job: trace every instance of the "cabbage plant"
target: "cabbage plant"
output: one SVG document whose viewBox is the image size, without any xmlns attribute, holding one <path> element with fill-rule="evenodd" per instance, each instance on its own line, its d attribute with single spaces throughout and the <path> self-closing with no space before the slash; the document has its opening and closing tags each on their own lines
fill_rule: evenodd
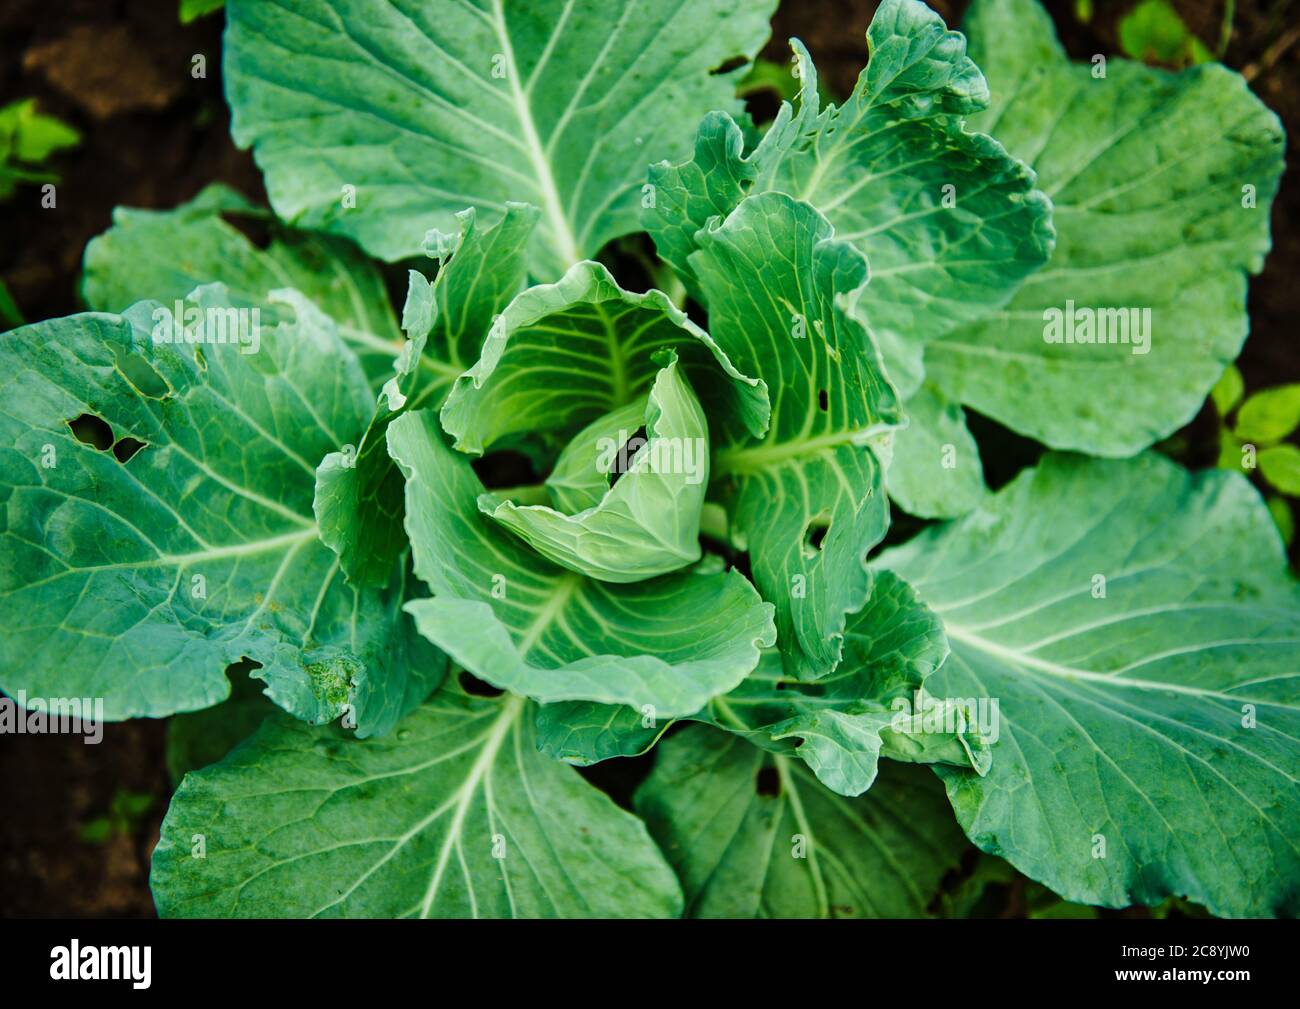
<svg viewBox="0 0 1300 1009">
<path fill-rule="evenodd" d="M 1262 267 L 1282 164 L 1282 127 L 1235 73 L 1210 62 L 1175 74 L 1119 59 L 1068 60 L 1036 0 L 974 0 L 961 34 L 916 0 L 884 0 L 868 29 L 869 63 L 839 105 L 824 98 L 809 49 L 789 40 L 797 94 L 760 130 L 735 93 L 767 38 L 776 0 L 702 0 L 678 5 L 497 0 L 228 0 L 223 63 L 236 143 L 254 150 L 274 214 L 219 186 L 167 213 L 124 209 L 86 251 L 82 292 L 91 312 L 23 327 L 0 338 L 4 516 L 0 562 L 0 686 L 13 697 L 102 697 L 109 719 L 171 716 L 178 784 L 152 861 L 152 888 L 163 916 L 920 917 L 956 908 L 944 887 L 979 848 L 1071 902 L 1111 908 L 1183 897 L 1225 917 L 1300 912 L 1300 596 L 1268 509 L 1240 472 L 1189 472 L 1151 447 L 1189 421 L 1247 336 L 1246 279 Z M 1041 460 L 995 491 L 987 487 L 967 408 L 1045 446 Z M 633 795 L 610 797 L 602 764 L 646 755 Z M 400 313 L 385 287 L 395 262 L 407 273 Z"/>
</svg>

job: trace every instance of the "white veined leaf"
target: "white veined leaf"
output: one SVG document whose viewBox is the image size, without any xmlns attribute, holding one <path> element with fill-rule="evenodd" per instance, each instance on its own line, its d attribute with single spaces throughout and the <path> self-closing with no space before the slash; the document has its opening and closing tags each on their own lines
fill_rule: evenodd
<svg viewBox="0 0 1300 1009">
<path fill-rule="evenodd" d="M 452 214 L 468 205 L 489 216 L 501 214 L 508 200 L 524 200 L 543 210 L 528 263 L 534 276 L 549 281 L 617 236 L 637 230 L 646 165 L 657 158 L 683 156 L 689 146 L 689 126 L 710 109 L 741 110 L 734 86 L 766 39 L 775 0 L 701 0 L 688 4 L 575 2 L 571 0 L 463 0 L 453 3 L 364 0 L 230 0 L 224 68 L 236 142 L 253 146 L 277 214 L 292 223 L 344 233 L 381 258 L 392 260 L 415 254 L 426 226 L 452 230 Z"/>
<path fill-rule="evenodd" d="M 998 699 L 1000 724 L 987 777 L 940 767 L 959 821 L 973 841 L 1071 900 L 1114 907 L 1184 896 L 1223 916 L 1296 914 L 1300 892 L 1300 791 L 1296 784 L 1300 761 L 1300 587 L 1290 578 L 1278 534 L 1263 502 L 1242 477 L 1216 470 L 1193 476 L 1154 454 L 1117 462 L 1051 454 L 962 520 L 926 531 L 875 562 L 902 574 L 943 621 L 953 654 L 927 685 L 938 696 Z"/>
<path fill-rule="evenodd" d="M 535 752 L 530 705 L 518 697 L 479 699 L 448 686 L 404 719 L 394 734 L 357 742 L 332 729 L 313 729 L 282 717 L 268 720 L 252 738 L 219 763 L 187 776 L 171 803 L 153 859 L 151 883 L 163 917 L 376 917 L 455 918 L 676 917 L 681 911 L 680 889 L 642 824 L 571 770 Z M 197 837 L 202 839 L 203 858 L 193 857 Z"/>
</svg>

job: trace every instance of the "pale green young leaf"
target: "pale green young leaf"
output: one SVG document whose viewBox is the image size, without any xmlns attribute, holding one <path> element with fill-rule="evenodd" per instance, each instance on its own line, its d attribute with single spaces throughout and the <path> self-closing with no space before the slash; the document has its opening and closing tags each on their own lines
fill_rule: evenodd
<svg viewBox="0 0 1300 1009">
<path fill-rule="evenodd" d="M 989 78 L 994 103 L 970 121 L 975 128 L 993 131 L 1010 152 L 1029 160 L 1054 207 L 1057 245 L 1049 264 L 1026 282 L 1006 306 L 979 322 L 946 334 L 926 348 L 925 372 L 949 397 L 1051 446 L 1110 456 L 1128 455 L 1145 448 L 1191 419 L 1247 335 L 1246 274 L 1259 271 L 1269 246 L 1269 210 L 1283 166 L 1283 131 L 1276 117 L 1250 91 L 1240 76 L 1219 65 L 1200 66 L 1175 74 L 1115 58 L 1102 65 L 1070 63 L 1056 39 L 1050 19 L 1034 0 L 976 0 L 966 19 L 973 55 Z M 1110 342 L 1047 342 L 1070 335 L 1097 337 L 1103 324 Z M 1107 311 L 1088 326 L 1086 312 Z"/>
<path fill-rule="evenodd" d="M 1290 548 L 1295 538 L 1295 519 L 1288 501 L 1280 495 L 1272 494 L 1267 497 L 1266 502 L 1268 507 L 1285 545 Z"/>
<path fill-rule="evenodd" d="M 1249 467 L 1246 466 L 1247 458 L 1245 447 L 1227 427 L 1220 427 L 1219 432 L 1219 453 L 1216 462 L 1216 466 L 1222 469 L 1248 473 Z"/>
<path fill-rule="evenodd" d="M 28 98 L 11 102 L 0 109 L 0 200 L 8 199 L 19 183 L 49 183 L 58 181 L 57 174 L 48 170 L 44 162 L 59 151 L 77 145 L 81 138 L 77 130 L 57 118 L 37 112 L 36 99 Z"/>
<path fill-rule="evenodd" d="M 1214 57 L 1196 35 L 1191 32 L 1170 0 L 1142 0 L 1119 21 L 1117 27 L 1120 45 L 1125 54 L 1133 59 L 1179 66 L 1208 62 Z"/>
<path fill-rule="evenodd" d="M 1259 445 L 1278 442 L 1293 433 L 1300 425 L 1300 383 L 1269 388 L 1253 393 L 1241 405 L 1237 415 L 1234 431 L 1238 439 Z"/>
<path fill-rule="evenodd" d="M 210 14 L 225 7 L 227 0 L 181 0 L 181 9 L 179 13 L 182 25 L 187 25 L 192 21 L 197 21 L 206 14 Z"/>
<path fill-rule="evenodd" d="M 1300 449 L 1291 444 L 1283 444 L 1259 449 L 1257 460 L 1260 471 L 1269 484 L 1284 494 L 1294 497 L 1300 497 Z"/>
<path fill-rule="evenodd" d="M 577 9 L 565 0 L 489 0 L 445 5 L 371 0 L 311 0 L 293 5 L 262 0 L 233 0 L 229 5 L 224 68 L 236 142 L 253 147 L 277 212 L 289 222 L 346 233 L 378 257 L 393 260 L 414 254 L 425 227 L 450 228 L 453 213 L 471 204 L 487 215 L 500 214 L 508 200 L 525 200 L 543 210 L 528 264 L 537 279 L 554 280 L 572 263 L 595 254 L 611 239 L 636 230 L 646 166 L 652 159 L 683 157 L 689 145 L 689 126 L 710 109 L 741 110 L 733 90 L 768 35 L 774 0 L 706 0 L 689 4 L 586 4 Z M 738 55 L 746 59 L 727 72 L 712 72 Z M 355 187 L 351 206 L 342 187 Z"/>
<path fill-rule="evenodd" d="M 840 660 L 846 615 L 861 608 L 869 589 L 863 554 L 884 535 L 889 519 L 879 463 L 868 442 L 899 423 L 897 398 L 866 330 L 845 311 L 844 300 L 866 281 L 867 263 L 853 247 L 832 237 L 831 225 L 815 209 L 782 193 L 767 193 L 744 200 L 726 220 L 700 232 L 690 262 L 709 303 L 712 337 L 741 372 L 764 381 L 772 396 L 770 427 L 761 439 L 710 412 L 711 436 L 718 450 L 713 463 L 714 488 L 726 506 L 737 534 L 747 542 L 756 586 L 776 606 L 779 641 L 788 671 L 802 679 L 815 679 L 832 671 Z"/>
<path fill-rule="evenodd" d="M 633 584 L 606 584 L 556 566 L 479 511 L 477 501 L 485 490 L 464 456 L 446 447 L 434 413 L 424 410 L 399 417 L 388 429 L 389 450 L 407 478 L 406 527 L 412 544 L 417 572 L 436 597 L 408 604 L 421 632 L 476 676 L 496 686 L 544 701 L 587 700 L 651 708 L 662 717 L 686 714 L 739 683 L 757 665 L 760 649 L 774 643 L 772 610 L 740 573 L 709 564 Z"/>
<path fill-rule="evenodd" d="M 486 701 L 447 687 L 403 720 L 393 735 L 358 742 L 333 729 L 313 729 L 282 717 L 269 720 L 254 737 L 217 764 L 188 776 L 173 799 L 153 859 L 151 884 L 162 917 L 280 917 L 536 918 L 675 917 L 681 912 L 681 889 L 641 823 L 568 768 L 535 752 L 530 705 L 516 696 Z M 194 858 L 194 836 L 203 836 L 204 858 Z"/>
<path fill-rule="evenodd" d="M 11 161 L 24 162 L 31 165 L 38 165 L 56 152 L 77 145 L 82 138 L 76 129 L 55 117 L 38 112 L 36 98 L 27 98 L 11 102 L 0 109 L 0 165 L 6 165 Z"/>
<path fill-rule="evenodd" d="M 1051 454 L 961 521 L 927 531 L 877 560 L 906 578 L 942 619 L 953 653 L 926 686 L 936 695 L 999 700 L 999 726 L 988 776 L 939 767 L 959 820 L 973 841 L 1071 900 L 1114 907 L 1184 895 L 1223 916 L 1296 914 L 1300 889 L 1300 793 L 1295 776 L 1300 765 L 1300 590 L 1290 577 L 1273 518 L 1243 477 L 1214 470 L 1192 476 L 1155 454 L 1113 463 Z"/>
<path fill-rule="evenodd" d="M 661 292 L 631 293 L 621 288 L 603 264 L 581 261 L 555 283 L 529 287 L 510 302 L 493 325 L 477 362 L 456 380 L 441 410 L 441 424 L 461 451 L 477 454 L 521 437 L 547 434 L 567 441 L 600 416 L 633 403 L 642 402 L 659 371 L 662 351 L 675 350 L 714 423 L 731 422 L 757 434 L 766 428 L 769 406 L 764 383 L 739 372 L 710 337 Z"/>
<path fill-rule="evenodd" d="M 699 524 L 708 476 L 708 431 L 706 418 L 687 380 L 679 371 L 676 355 L 667 350 L 668 357 L 646 399 L 642 422 L 605 445 L 604 454 L 612 458 L 631 434 L 644 425 L 646 438 L 626 471 L 596 504 L 570 515 L 544 504 L 516 504 L 492 492 L 478 500 L 480 510 L 527 542 L 543 556 L 565 568 L 599 580 L 618 583 L 637 582 L 683 568 L 701 559 Z"/>
<path fill-rule="evenodd" d="M 702 918 L 905 918 L 926 917 L 947 872 L 957 867 L 966 844 L 939 790 L 922 769 L 887 763 L 870 794 L 851 800 L 827 790 L 799 762 L 762 751 L 733 736 L 695 725 L 659 744 L 654 771 L 636 792 L 636 808 L 682 881 L 687 916 Z"/>
<path fill-rule="evenodd" d="M 0 565 L 0 617 L 11 630 L 0 642 L 1 685 L 10 695 L 103 697 L 108 719 L 161 715 L 207 707 L 229 695 L 225 668 L 246 656 L 262 665 L 255 673 L 276 703 L 301 718 L 318 723 L 352 711 L 360 735 L 383 731 L 438 683 L 445 661 L 415 634 L 403 612 L 404 578 L 383 592 L 360 592 L 345 585 L 333 554 L 319 541 L 311 510 L 314 467 L 320 456 L 360 430 L 371 399 L 361 367 L 330 322 L 296 292 L 272 292 L 271 301 L 294 317 L 273 327 L 242 324 L 225 343 L 155 342 L 170 309 L 143 302 L 121 316 L 88 313 L 13 330 L 0 344 L 0 393 L 8 407 L 0 421 L 0 448 L 7 515 Z M 215 284 L 195 291 L 186 311 L 213 311 L 229 324 L 230 298 Z M 70 425 L 85 415 L 106 423 L 114 450 L 101 450 L 78 439 Z"/>
<path fill-rule="evenodd" d="M 576 435 L 562 450 L 544 484 L 545 491 L 555 509 L 569 515 L 598 506 L 609 490 L 611 481 L 611 470 L 600 449 L 612 443 L 624 448 L 631 435 L 638 431 L 645 420 L 645 402 L 638 400 L 600 416 Z"/>
<path fill-rule="evenodd" d="M 1213 388 L 1210 394 L 1220 418 L 1226 418 L 1241 401 L 1244 393 L 1244 381 L 1240 371 L 1234 364 L 1229 364 L 1225 369 Z"/>
<path fill-rule="evenodd" d="M 187 24 L 200 18 L 223 8 L 226 0 L 180 0 L 179 11 L 179 19 L 182 24 Z"/>
</svg>

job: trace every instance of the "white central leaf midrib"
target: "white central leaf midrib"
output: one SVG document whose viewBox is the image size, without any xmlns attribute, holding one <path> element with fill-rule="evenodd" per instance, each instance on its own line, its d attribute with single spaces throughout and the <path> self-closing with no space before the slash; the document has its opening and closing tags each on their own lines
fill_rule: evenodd
<svg viewBox="0 0 1300 1009">
<path fill-rule="evenodd" d="M 893 425 L 877 424 L 870 427 L 828 434 L 810 438 L 799 438 L 782 441 L 773 440 L 756 445 L 723 450 L 718 453 L 716 464 L 717 473 L 756 473 L 803 456 L 812 456 L 844 446 L 864 447 L 869 439 L 892 429 Z"/>
<path fill-rule="evenodd" d="M 508 695 L 501 712 L 484 739 L 484 745 L 456 795 L 453 816 L 448 825 L 421 909 L 420 918 L 428 918 L 452 851 L 460 839 L 469 808 L 481 782 L 486 778 L 506 737 L 522 710 L 524 698 L 514 695 Z"/>
<path fill-rule="evenodd" d="M 185 568 L 198 562 L 219 560 L 268 552 L 283 548 L 290 551 L 298 549 L 304 541 L 315 538 L 319 532 L 317 526 L 313 524 L 301 530 L 227 546 L 197 551 L 187 554 L 161 554 L 138 561 L 114 563 L 81 567 L 69 567 L 51 578 L 27 584 L 25 588 L 33 588 L 73 572 L 92 571 L 98 573 L 117 570 L 147 569 L 158 567 L 168 567 Z"/>
<path fill-rule="evenodd" d="M 1244 695 L 1235 695 L 1212 689 L 1183 686 L 1175 683 L 1138 679 L 1122 676 L 1121 672 L 1103 673 L 1061 664 L 1006 647 L 954 624 L 945 622 L 945 632 L 950 640 L 961 642 L 996 659 L 1063 679 L 1085 680 L 1109 686 L 1180 694 L 1193 697 L 1219 698 L 1236 704 L 1244 701 L 1289 709 L 1294 707 L 1280 701 L 1261 698 L 1253 699 Z"/>
<path fill-rule="evenodd" d="M 580 583 L 582 577 L 573 572 L 566 572 L 557 582 L 553 593 L 536 612 L 535 617 L 519 640 L 518 654 L 527 663 L 529 653 L 545 631 L 565 607 Z"/>
<path fill-rule="evenodd" d="M 506 26 L 502 0 L 493 0 L 494 28 L 503 49 L 512 104 L 523 134 L 526 150 L 537 178 L 539 194 L 561 258 L 568 266 L 582 259 L 571 225 L 564 212 L 548 158 L 542 146 L 528 100 L 520 85 L 520 76 Z"/>
<path fill-rule="evenodd" d="M 818 908 L 823 917 L 830 917 L 830 905 L 827 887 L 819 861 L 817 836 L 807 816 L 790 766 L 789 759 L 780 755 L 773 755 L 772 759 L 782 788 L 782 794 L 787 800 L 799 831 L 807 839 L 808 853 L 808 860 Z"/>
</svg>

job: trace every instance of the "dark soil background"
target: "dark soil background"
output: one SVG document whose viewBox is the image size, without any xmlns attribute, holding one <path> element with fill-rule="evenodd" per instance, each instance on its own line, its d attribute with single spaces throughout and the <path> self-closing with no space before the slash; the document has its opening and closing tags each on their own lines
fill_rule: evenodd
<svg viewBox="0 0 1300 1009">
<path fill-rule="evenodd" d="M 22 187 L 1 209 L 0 275 L 28 322 L 80 311 L 77 289 L 81 256 L 87 241 L 107 228 L 115 205 L 170 209 L 213 181 L 224 181 L 255 200 L 266 201 L 261 179 L 250 155 L 233 147 L 220 76 L 222 14 L 180 26 L 175 0 L 6 0 L 0 10 L 0 105 L 25 97 L 82 132 L 82 143 L 52 161 L 60 177 L 57 209 L 41 209 L 38 187 Z M 165 722 L 143 720 L 106 726 L 102 744 L 89 747 L 73 736 L 0 736 L 0 917 L 150 916 L 154 912 L 147 885 L 149 858 L 172 789 L 164 762 Z M 1250 288 L 1252 332 L 1239 363 L 1249 390 L 1300 380 L 1300 172 L 1300 4 L 1293 0 L 1238 0 L 1225 63 L 1247 74 L 1256 93 L 1282 117 L 1288 131 L 1288 171 L 1273 210 L 1273 252 Z M 784 63 L 790 35 L 805 40 L 833 96 L 847 95 L 866 57 L 865 32 L 876 4 L 873 0 L 787 0 L 775 19 L 773 41 L 764 56 Z M 1097 0 L 1090 23 L 1079 22 L 1072 0 L 1047 0 L 1061 37 L 1074 59 L 1119 51 L 1115 25 L 1134 0 Z M 991 483 L 1001 484 L 1032 457 L 1037 448 L 990 423 L 973 417 Z M 1223 0 L 1175 0 L 1186 22 L 1212 51 L 1219 36 Z M 1214 411 L 1206 410 L 1182 433 L 1193 465 L 1212 465 L 1216 455 Z M 114 796 L 153 797 L 146 812 L 122 820 L 103 837 L 84 838 L 111 813 Z M 1010 886 L 997 913 L 1013 916 L 1025 913 L 1024 884 Z M 953 25 L 959 24 L 966 0 L 928 0 Z M 206 56 L 207 78 L 191 77 L 192 57 Z M 606 782 L 616 794 L 628 786 L 617 778 Z"/>
</svg>

